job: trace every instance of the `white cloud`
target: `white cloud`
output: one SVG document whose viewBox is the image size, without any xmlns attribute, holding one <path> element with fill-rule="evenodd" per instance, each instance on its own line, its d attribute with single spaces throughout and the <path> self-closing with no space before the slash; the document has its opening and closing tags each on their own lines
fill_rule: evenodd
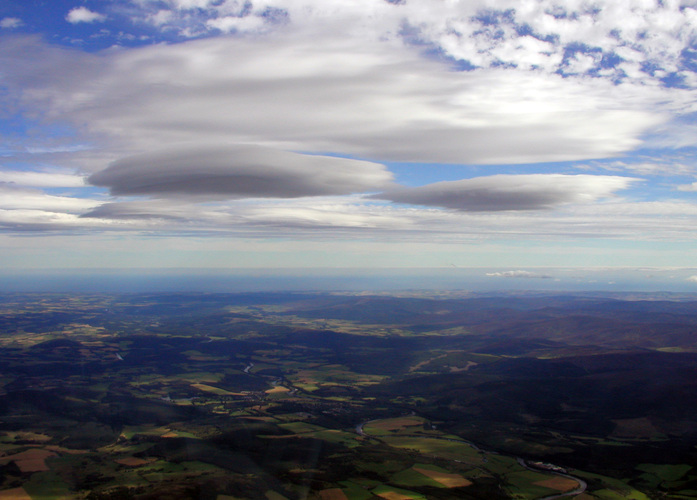
<svg viewBox="0 0 697 500">
<path fill-rule="evenodd" d="M 166 25 L 174 19 L 174 15 L 172 11 L 166 10 L 160 10 L 148 16 L 148 21 L 157 27 L 161 27 Z"/>
<path fill-rule="evenodd" d="M 411 48 L 397 43 L 338 38 L 333 35 L 306 38 L 291 31 L 254 39 L 225 37 L 90 55 L 45 46 L 31 39 L 7 44 L 0 54 L 0 65 L 10 68 L 5 80 L 22 86 L 24 103 L 51 118 L 78 122 L 86 132 L 118 142 L 120 151 L 142 152 L 182 143 L 252 143 L 306 152 L 330 152 L 384 161 L 389 160 L 464 163 L 520 163 L 613 156 L 641 145 L 640 135 L 666 119 L 667 114 L 655 112 L 659 103 L 665 113 L 692 105 L 692 92 L 627 85 L 582 78 L 576 79 L 513 69 L 491 69 L 469 72 L 453 72 L 447 64 L 425 59 Z M 103 160 L 116 157 L 106 149 Z"/>
<path fill-rule="evenodd" d="M 536 272 L 532 272 L 523 270 L 511 270 L 513 271 L 496 272 L 490 273 L 486 273 L 486 276 L 493 277 L 516 278 L 522 278 L 545 279 L 549 279 L 553 278 L 553 276 L 546 274 Z"/>
<path fill-rule="evenodd" d="M 66 144 L 64 145 L 38 146 L 30 146 L 26 147 L 26 151 L 31 154 L 41 154 L 64 153 L 69 153 L 88 150 L 91 148 L 85 145 L 79 144 Z"/>
<path fill-rule="evenodd" d="M 442 207 L 465 211 L 531 210 L 546 209 L 569 203 L 586 203 L 610 196 L 616 191 L 626 188 L 638 179 L 612 176 L 571 175 L 553 174 L 533 174 L 529 175 L 499 175 L 454 181 L 447 181 L 416 187 L 396 187 L 368 198 L 388 200 L 399 203 Z"/>
<path fill-rule="evenodd" d="M 227 16 L 209 20 L 205 24 L 211 28 L 219 30 L 224 33 L 239 33 L 259 31 L 265 25 L 263 18 L 256 16 L 234 17 L 236 16 Z"/>
<path fill-rule="evenodd" d="M 484 68 L 502 64 L 551 72 L 561 71 L 573 74 L 582 74 L 592 70 L 601 71 L 603 56 L 619 56 L 621 71 L 606 71 L 610 75 L 637 81 L 661 77 L 660 73 L 652 76 L 640 69 L 644 64 L 668 73 L 680 70 L 684 50 L 690 48 L 697 32 L 697 13 L 694 2 L 636 2 L 612 0 L 588 2 L 584 0 L 553 2 L 546 0 L 455 0 L 444 2 L 413 0 L 398 3 L 381 0 L 269 0 L 168 0 L 164 3 L 171 15 L 167 24 L 154 22 L 153 12 L 162 9 L 163 3 L 152 0 L 132 0 L 156 25 L 191 33 L 219 28 L 228 16 L 264 16 L 271 10 L 281 11 L 297 30 L 335 32 L 339 35 L 375 40 L 404 38 L 438 47 L 445 55 Z"/>
<path fill-rule="evenodd" d="M 696 192 L 697 190 L 697 182 L 692 182 L 694 183 L 683 185 L 678 185 L 677 188 L 678 191 L 689 192 Z"/>
<path fill-rule="evenodd" d="M 42 210 L 65 213 L 80 213 L 94 208 L 100 204 L 96 200 L 68 197 L 48 195 L 38 190 L 22 188 L 18 188 L 7 184 L 0 184 L 0 209 L 7 210 Z"/>
<path fill-rule="evenodd" d="M 14 17 L 4 17 L 0 22 L 0 28 L 8 29 L 12 29 L 20 27 L 24 25 L 24 23 L 21 19 Z"/>
<path fill-rule="evenodd" d="M 467 212 L 434 208 L 396 206 L 375 201 L 369 204 L 359 195 L 323 196 L 290 198 L 223 199 L 217 196 L 195 197 L 166 196 L 155 199 L 128 201 L 79 198 L 48 195 L 39 191 L 4 185 L 0 191 L 0 225 L 7 231 L 131 231 L 165 235 L 184 234 L 206 237 L 215 235 L 270 240 L 344 241 L 349 242 L 383 241 L 398 244 L 456 245 L 471 244 L 479 247 L 487 242 L 527 240 L 546 247 L 556 241 L 606 239 L 631 241 L 632 248 L 639 247 L 642 241 L 664 242 L 678 239 L 685 242 L 696 240 L 694 228 L 697 224 L 697 204 L 683 201 L 645 202 L 638 203 L 617 199 L 597 204 L 559 205 L 553 210 Z"/>
<path fill-rule="evenodd" d="M 688 281 L 692 282 L 697 283 L 697 275 L 692 275 L 685 280 Z"/>
<path fill-rule="evenodd" d="M 217 0 L 166 0 L 168 4 L 172 5 L 176 9 L 180 10 L 203 9 L 208 8 L 210 5 L 218 3 Z"/>
<path fill-rule="evenodd" d="M 473 243 L 480 245 L 487 241 L 529 240 L 546 246 L 551 242 L 572 239 L 576 241 L 591 240 L 596 238 L 632 241 L 638 245 L 641 241 L 665 242 L 667 238 L 695 241 L 694 227 L 697 222 L 697 204 L 683 202 L 640 203 L 616 202 L 560 208 L 554 211 L 467 212 L 385 205 L 376 203 L 367 204 L 357 196 L 220 201 L 201 204 L 189 199 L 165 199 L 138 201 L 110 202 L 83 213 L 82 218 L 90 221 L 91 226 L 112 229 L 122 223 L 133 229 L 144 228 L 172 234 L 184 231 L 190 234 L 211 235 L 237 235 L 262 239 L 281 238 L 316 240 L 364 241 L 371 240 L 410 243 L 446 244 Z"/>
<path fill-rule="evenodd" d="M 125 230 L 145 230 L 153 228 L 152 224 L 142 223 L 134 223 L 130 221 L 102 220 L 93 220 L 81 218 L 77 214 L 51 210 L 33 209 L 16 209 L 6 210 L 0 206 L 0 226 L 5 232 L 22 233 L 30 232 L 37 233 L 64 232 L 72 234 L 89 231 L 93 235 L 94 231 Z M 68 245 L 68 255 L 72 252 L 72 247 Z M 52 257 L 51 262 L 55 262 Z"/>
<path fill-rule="evenodd" d="M 0 171 L 0 183 L 10 183 L 27 187 L 85 187 L 84 177 L 80 175 L 62 173 L 58 172 L 41 172 L 19 171 Z"/>
<path fill-rule="evenodd" d="M 596 67 L 600 61 L 600 55 L 577 53 L 568 59 L 566 63 L 565 72 L 569 74 L 583 74 Z"/>
<path fill-rule="evenodd" d="M 77 7 L 70 10 L 66 16 L 66 20 L 72 24 L 85 23 L 102 22 L 106 20 L 106 16 L 92 11 L 85 7 Z"/>
<path fill-rule="evenodd" d="M 620 172 L 628 172 L 637 175 L 647 176 L 658 175 L 693 175 L 696 171 L 694 166 L 686 164 L 684 159 L 667 157 L 661 158 L 649 158 L 643 161 L 626 162 L 628 161 L 596 162 L 586 166 L 579 166 L 578 168 L 586 169 L 593 168 L 601 170 Z"/>
<path fill-rule="evenodd" d="M 695 117 L 693 113 L 683 116 L 679 115 L 673 119 L 655 128 L 652 135 L 646 138 L 645 145 L 647 148 L 660 149 L 670 148 L 675 149 L 693 147 L 697 140 L 697 124 L 694 119 Z"/>
</svg>

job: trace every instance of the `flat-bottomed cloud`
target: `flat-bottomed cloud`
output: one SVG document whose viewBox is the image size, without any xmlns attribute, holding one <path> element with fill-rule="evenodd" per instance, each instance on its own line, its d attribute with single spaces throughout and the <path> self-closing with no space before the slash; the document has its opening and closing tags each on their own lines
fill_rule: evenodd
<svg viewBox="0 0 697 500">
<path fill-rule="evenodd" d="M 587 203 L 612 195 L 615 191 L 624 189 L 638 179 L 615 176 L 569 175 L 557 174 L 532 174 L 528 175 L 498 175 L 453 181 L 440 182 L 417 187 L 398 187 L 369 197 L 369 198 L 387 200 L 397 203 L 440 207 L 473 212 L 516 210 L 532 210 L 547 209 L 567 203 Z"/>
<path fill-rule="evenodd" d="M 286 198 L 346 194 L 375 190 L 390 183 L 392 176 L 383 165 L 364 161 L 324 156 L 299 154 L 255 146 L 244 146 L 214 147 L 198 147 L 187 149 L 176 148 L 160 152 L 133 156 L 116 161 L 107 168 L 90 176 L 88 180 L 92 185 L 108 187 L 112 195 L 149 195 L 157 197 L 178 196 L 207 196 L 237 198 Z"/>
</svg>

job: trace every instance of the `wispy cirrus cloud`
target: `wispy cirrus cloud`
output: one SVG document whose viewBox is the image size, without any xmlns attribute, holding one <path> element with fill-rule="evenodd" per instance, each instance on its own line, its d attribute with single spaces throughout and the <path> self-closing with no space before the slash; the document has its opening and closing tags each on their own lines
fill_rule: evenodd
<svg viewBox="0 0 697 500">
<path fill-rule="evenodd" d="M 679 191 L 688 192 L 693 192 L 697 191 L 697 181 L 689 184 L 678 185 L 676 189 Z"/>
</svg>

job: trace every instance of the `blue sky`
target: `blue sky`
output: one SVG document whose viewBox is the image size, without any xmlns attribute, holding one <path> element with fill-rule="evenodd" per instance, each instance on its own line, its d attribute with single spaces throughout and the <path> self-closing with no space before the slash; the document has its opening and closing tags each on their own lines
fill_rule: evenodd
<svg viewBox="0 0 697 500">
<path fill-rule="evenodd" d="M 166 0 L 66 1 L 5 1 L 0 6 L 0 253 L 5 269 L 114 268 L 187 268 L 472 267 L 509 269 L 491 279 L 535 277 L 535 268 L 684 268 L 674 279 L 694 284 L 697 174 L 697 1 L 554 1 L 310 0 Z"/>
</svg>

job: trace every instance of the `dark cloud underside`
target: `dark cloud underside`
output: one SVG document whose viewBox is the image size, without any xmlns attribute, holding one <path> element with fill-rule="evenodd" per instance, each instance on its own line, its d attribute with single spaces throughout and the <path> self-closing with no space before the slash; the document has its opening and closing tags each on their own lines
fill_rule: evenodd
<svg viewBox="0 0 697 500">
<path fill-rule="evenodd" d="M 244 146 L 224 147 L 217 146 L 164 151 L 125 158 L 112 163 L 108 168 L 89 177 L 88 181 L 95 186 L 108 187 L 112 195 L 148 195 L 156 197 L 181 196 L 207 196 L 237 198 L 294 198 L 308 196 L 339 195 L 380 189 L 391 182 L 392 175 L 381 164 L 341 158 L 299 154 L 255 146 Z"/>
<path fill-rule="evenodd" d="M 418 187 L 402 187 L 389 190 L 369 197 L 373 199 L 388 200 L 397 203 L 439 207 L 465 211 L 482 211 L 533 210 L 551 208 L 565 203 L 588 202 L 611 195 L 614 191 L 625 188 L 636 179 L 612 176 L 571 175 L 553 174 L 532 174 L 530 175 L 499 175 L 454 181 L 440 182 Z"/>
</svg>

